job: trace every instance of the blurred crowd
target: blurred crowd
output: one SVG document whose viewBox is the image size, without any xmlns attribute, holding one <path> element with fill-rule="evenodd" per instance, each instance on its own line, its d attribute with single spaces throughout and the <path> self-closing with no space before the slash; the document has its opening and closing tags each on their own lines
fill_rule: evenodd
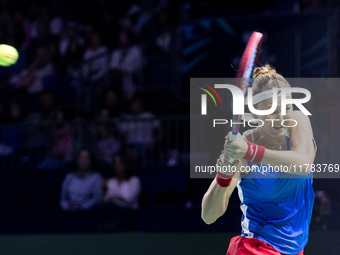
<svg viewBox="0 0 340 255">
<path fill-rule="evenodd" d="M 68 3 L 69 9 L 62 8 L 67 2 L 54 1 L 44 4 L 17 1 L 8 3 L 0 12 L 0 42 L 17 47 L 20 56 L 18 62 L 10 67 L 0 67 L 0 122 L 1 126 L 0 145 L 0 154 L 2 158 L 20 152 L 21 156 L 33 151 L 41 152 L 27 158 L 39 169 L 59 169 L 67 167 L 67 164 L 75 160 L 77 153 L 85 148 L 91 148 L 100 162 L 108 165 L 112 165 L 112 155 L 124 149 L 138 161 L 158 142 L 162 140 L 162 129 L 161 122 L 155 118 L 154 114 L 144 109 L 145 101 L 143 97 L 148 91 L 141 87 L 147 83 L 160 87 L 168 84 L 168 74 L 169 56 L 173 48 L 172 23 L 169 18 L 170 6 L 167 1 L 144 1 L 140 3 L 135 1 L 98 2 L 94 1 Z M 116 120 L 123 117 L 124 121 Z"/>
<path fill-rule="evenodd" d="M 162 142 L 162 122 L 155 120 L 155 114 L 164 115 L 162 102 L 153 103 L 152 111 L 145 111 L 144 106 L 153 100 L 142 99 L 154 87 L 167 89 L 172 86 L 172 69 L 176 59 L 180 59 L 180 51 L 176 47 L 179 38 L 176 34 L 180 24 L 199 18 L 223 16 L 233 14 L 242 14 L 284 11 L 296 12 L 337 6 L 334 1 L 310 1 L 284 0 L 257 2 L 249 5 L 218 0 L 182 1 L 175 0 L 115 1 L 57 1 L 51 0 L 43 3 L 38 1 L 23 2 L 19 0 L 3 2 L 0 14 L 0 42 L 15 46 L 19 52 L 19 60 L 13 67 L 0 67 L 0 123 L 23 123 L 28 124 L 24 131 L 17 126 L 1 128 L 0 141 L 0 155 L 8 155 L 20 149 L 35 148 L 48 154 L 42 159 L 35 159 L 40 169 L 60 168 L 66 163 L 75 159 L 75 155 L 83 148 L 96 148 L 96 153 L 101 160 L 110 163 L 110 155 L 127 146 L 133 147 L 140 158 L 158 142 Z M 109 121 L 123 116 L 131 120 L 145 120 L 140 125 Z M 83 125 L 89 120 L 102 122 L 103 125 L 93 128 Z M 68 125 L 69 120 L 74 124 Z"/>
<path fill-rule="evenodd" d="M 172 46 L 171 26 L 165 3 L 154 1 L 147 1 L 141 4 L 132 2 L 128 5 L 107 6 L 108 9 L 95 2 L 82 4 L 78 14 L 59 12 L 55 6 L 42 6 L 30 3 L 26 8 L 14 8 L 3 9 L 0 13 L 0 41 L 18 48 L 20 58 L 17 64 L 9 68 L 1 68 L 0 73 L 2 108 L 10 107 L 13 101 L 19 102 L 26 111 L 22 113 L 26 118 L 33 112 L 41 110 L 39 98 L 46 90 L 53 91 L 56 106 L 65 106 L 87 115 L 92 118 L 99 113 L 104 98 L 109 98 L 122 108 L 110 110 L 110 117 L 114 117 L 127 110 L 129 104 L 137 92 L 141 92 L 141 76 L 150 75 L 142 81 L 162 86 L 161 73 L 157 75 L 151 75 L 153 67 L 157 66 L 159 70 L 163 69 Z M 2 116 L 1 121 L 10 121 L 9 116 Z M 90 14 L 92 18 L 88 20 L 85 14 Z M 117 13 L 117 7 L 123 8 Z"/>
<path fill-rule="evenodd" d="M 154 87 L 167 89 L 172 86 L 173 65 L 181 59 L 178 31 L 181 24 L 197 19 L 239 14 L 310 11 L 338 7 L 336 1 L 270 0 L 247 4 L 243 1 L 233 2 L 218 0 L 204 0 L 194 1 L 166 0 L 68 1 L 61 0 L 37 1 L 14 1 L 1 1 L 0 20 L 0 42 L 14 46 L 19 52 L 19 61 L 11 67 L 0 67 L 0 165 L 7 170 L 9 165 L 20 169 L 17 164 L 6 164 L 10 161 L 30 164 L 30 169 L 49 170 L 64 169 L 75 170 L 66 176 L 62 186 L 61 207 L 66 210 L 88 209 L 103 199 L 119 206 L 123 205 L 130 208 L 138 208 L 139 180 L 131 171 L 136 165 L 154 162 L 167 162 L 172 166 L 176 165 L 180 148 L 174 146 L 175 137 L 165 137 L 166 127 L 159 117 L 170 112 L 163 112 L 162 102 L 154 105 L 146 96 Z M 178 136 L 177 141 L 188 142 Z M 164 143 L 168 146 L 166 151 L 162 150 Z M 96 160 L 96 168 L 90 166 Z"/>
</svg>

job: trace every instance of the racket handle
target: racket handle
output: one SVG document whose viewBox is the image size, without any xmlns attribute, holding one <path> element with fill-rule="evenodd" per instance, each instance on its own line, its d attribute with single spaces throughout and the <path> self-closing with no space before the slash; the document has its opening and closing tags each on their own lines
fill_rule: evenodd
<svg viewBox="0 0 340 255">
<path fill-rule="evenodd" d="M 234 134 L 232 133 L 230 137 L 230 140 L 233 141 L 237 140 L 237 134 L 239 133 Z"/>
</svg>

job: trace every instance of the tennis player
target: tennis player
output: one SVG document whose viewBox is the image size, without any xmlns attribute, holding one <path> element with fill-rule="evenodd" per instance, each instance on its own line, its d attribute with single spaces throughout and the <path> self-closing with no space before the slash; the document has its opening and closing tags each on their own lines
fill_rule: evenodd
<svg viewBox="0 0 340 255">
<path fill-rule="evenodd" d="M 239 133 L 237 140 L 229 141 L 230 132 L 226 138 L 224 149 L 216 163 L 220 166 L 227 166 L 229 157 L 235 159 L 234 164 L 239 170 L 248 168 L 247 172 L 226 173 L 218 172 L 216 177 L 212 182 L 202 201 L 202 218 L 207 224 L 211 224 L 226 212 L 230 196 L 237 186 L 241 203 L 241 209 L 243 214 L 241 223 L 242 229 L 242 234 L 231 239 L 228 250 L 227 255 L 259 254 L 264 255 L 276 255 L 285 254 L 290 255 L 303 254 L 303 250 L 308 240 L 309 228 L 314 201 L 314 192 L 312 186 L 312 173 L 306 164 L 313 164 L 316 148 L 309 118 L 299 111 L 293 111 L 292 106 L 287 106 L 287 115 L 282 116 L 280 101 L 278 98 L 278 107 L 273 114 L 265 116 L 252 116 L 256 119 L 262 119 L 265 125 L 246 131 L 242 137 Z M 256 109 L 262 110 L 269 109 L 272 105 L 272 88 L 279 88 L 290 87 L 289 83 L 267 64 L 266 66 L 255 68 L 253 75 L 254 79 L 253 86 L 253 102 Z M 285 119 L 295 119 L 298 123 L 297 127 L 286 128 L 282 126 L 281 121 Z M 265 121 L 270 119 L 274 121 Z"/>
</svg>

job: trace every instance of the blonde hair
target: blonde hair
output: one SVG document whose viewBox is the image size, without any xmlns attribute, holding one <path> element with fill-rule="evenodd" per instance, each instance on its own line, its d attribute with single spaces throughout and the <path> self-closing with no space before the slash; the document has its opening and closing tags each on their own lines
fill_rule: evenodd
<svg viewBox="0 0 340 255">
<path fill-rule="evenodd" d="M 255 95 L 259 93 L 264 91 L 269 90 L 275 87 L 278 88 L 286 87 L 290 87 L 290 85 L 284 77 L 276 72 L 276 70 L 269 65 L 267 63 L 267 65 L 260 67 L 255 68 L 253 72 L 253 82 L 252 86 L 253 90 L 253 95 Z"/>
</svg>

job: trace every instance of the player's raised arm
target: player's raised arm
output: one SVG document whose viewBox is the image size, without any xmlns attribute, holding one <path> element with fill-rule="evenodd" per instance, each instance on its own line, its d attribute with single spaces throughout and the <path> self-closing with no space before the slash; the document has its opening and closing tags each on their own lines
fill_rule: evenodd
<svg viewBox="0 0 340 255">
<path fill-rule="evenodd" d="M 218 172 L 204 196 L 202 202 L 202 207 L 201 216 L 205 223 L 209 224 L 213 223 L 221 216 L 226 212 L 228 205 L 230 197 L 237 184 L 239 177 L 239 171 L 237 171 L 232 175 L 228 175 Z M 216 164 L 221 167 L 230 165 L 226 159 L 226 155 L 223 150 Z M 241 161 L 235 161 L 233 165 L 238 169 L 240 169 Z"/>
<path fill-rule="evenodd" d="M 231 181 L 230 185 L 227 187 L 223 187 L 218 184 L 215 177 L 210 186 L 204 196 L 203 195 L 201 216 L 203 220 L 206 224 L 211 224 L 213 223 L 226 212 L 228 205 L 230 197 L 237 184 L 238 180 L 238 175 L 235 174 Z"/>
<path fill-rule="evenodd" d="M 205 194 L 202 201 L 202 207 L 201 216 L 203 220 L 206 224 L 211 224 L 213 223 L 226 212 L 228 205 L 229 199 L 232 193 L 236 186 L 238 179 L 234 177 L 229 187 L 221 187 L 216 181 L 216 179 L 213 180 L 208 190 Z"/>
</svg>

